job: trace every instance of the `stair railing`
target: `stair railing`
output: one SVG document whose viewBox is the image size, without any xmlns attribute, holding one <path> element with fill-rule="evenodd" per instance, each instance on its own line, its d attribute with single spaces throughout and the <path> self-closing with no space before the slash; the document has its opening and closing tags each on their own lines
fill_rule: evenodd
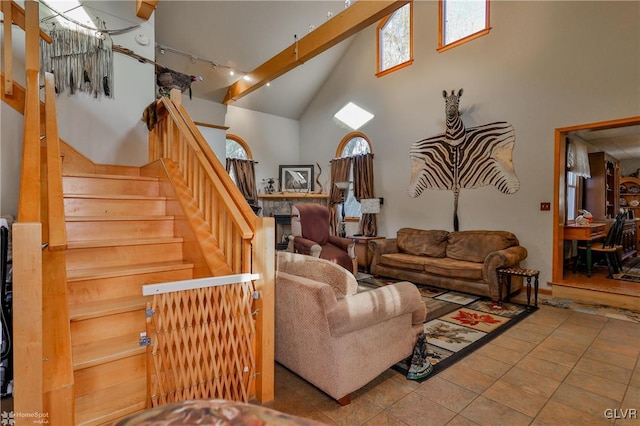
<svg viewBox="0 0 640 426">
<path fill-rule="evenodd" d="M 46 97 L 45 108 L 41 109 L 39 79 L 39 39 L 52 40 L 39 29 L 38 2 L 27 0 L 23 9 L 12 1 L 1 1 L 4 20 L 4 73 L 2 77 L 2 100 L 24 114 L 23 147 L 17 220 L 12 227 L 13 255 L 13 281 L 14 413 L 21 413 L 12 419 L 16 425 L 27 424 L 43 419 L 52 424 L 73 424 L 73 382 L 69 325 L 66 298 L 66 282 L 64 260 L 66 241 L 62 195 L 60 150 L 57 129 L 53 75 L 45 77 Z M 12 27 L 13 23 L 23 29 L 25 36 L 25 89 L 13 81 L 13 46 Z M 41 138 L 42 130 L 46 136 Z"/>
<path fill-rule="evenodd" d="M 163 97 L 157 103 L 157 124 L 149 133 L 149 161 L 163 160 L 169 173 L 174 172 L 179 174 L 193 198 L 204 223 L 198 230 L 199 234 L 203 228 L 215 240 L 221 256 L 217 256 L 215 251 L 203 254 L 211 256 L 207 261 L 214 276 L 247 273 L 259 274 L 260 278 L 252 282 L 256 296 L 251 310 L 255 313 L 255 337 L 252 345 L 255 356 L 255 381 L 251 381 L 249 393 L 264 402 L 274 398 L 274 306 L 275 254 L 274 218 L 257 217 L 181 104 L 179 91 L 173 90 L 170 98 Z"/>
</svg>

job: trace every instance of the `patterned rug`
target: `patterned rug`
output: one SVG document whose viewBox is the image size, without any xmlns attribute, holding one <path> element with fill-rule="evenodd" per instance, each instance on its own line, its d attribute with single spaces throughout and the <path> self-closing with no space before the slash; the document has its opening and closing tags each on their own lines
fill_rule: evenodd
<svg viewBox="0 0 640 426">
<path fill-rule="evenodd" d="M 427 307 L 427 317 L 424 324 L 424 330 L 427 338 L 428 358 L 433 367 L 432 372 L 426 377 L 417 381 L 423 381 L 435 375 L 481 346 L 489 342 L 507 329 L 537 310 L 538 308 L 532 306 L 528 309 L 525 305 L 515 303 L 503 302 L 501 306 L 497 306 L 488 298 L 424 285 L 416 284 Z M 358 291 L 362 291 L 400 281 L 395 279 L 367 277 L 363 276 L 358 280 L 360 287 Z M 395 365 L 395 369 L 406 374 L 410 366 L 411 356 L 409 358 Z"/>
</svg>

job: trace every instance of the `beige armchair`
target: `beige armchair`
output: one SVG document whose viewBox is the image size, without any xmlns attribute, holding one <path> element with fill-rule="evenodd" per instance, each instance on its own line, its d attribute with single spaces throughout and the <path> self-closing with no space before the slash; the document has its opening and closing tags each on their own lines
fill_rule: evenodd
<svg viewBox="0 0 640 426">
<path fill-rule="evenodd" d="M 396 363 L 410 356 L 418 334 L 422 331 L 426 313 L 426 309 L 417 288 L 409 282 L 400 282 L 357 294 L 357 282 L 352 275 L 332 262 L 304 255 L 278 251 L 277 258 L 275 312 L 275 360 L 288 368 L 335 399 L 342 405 L 350 404 L 350 394 L 363 386 Z"/>
<path fill-rule="evenodd" d="M 354 241 L 346 238 L 330 235 L 330 213 L 328 208 L 322 205 L 310 203 L 298 204 L 292 206 L 291 234 L 290 238 L 289 251 L 321 258 L 334 262 L 355 274 L 357 273 L 357 263 Z"/>
</svg>

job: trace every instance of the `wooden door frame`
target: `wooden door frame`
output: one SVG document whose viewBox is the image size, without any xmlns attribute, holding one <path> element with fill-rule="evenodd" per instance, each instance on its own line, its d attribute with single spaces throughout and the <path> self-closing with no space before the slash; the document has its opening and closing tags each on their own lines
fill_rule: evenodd
<svg viewBox="0 0 640 426">
<path fill-rule="evenodd" d="M 560 128 L 556 128 L 555 133 L 555 145 L 554 184 L 554 198 L 556 207 L 553 213 L 553 242 L 552 275 L 551 284 L 562 282 L 563 278 L 564 228 L 566 207 L 565 209 L 566 188 L 565 175 L 566 153 L 566 137 L 568 133 L 576 131 L 587 130 L 603 130 L 621 127 L 640 125 L 640 115 L 626 118 L 592 123 Z"/>
</svg>

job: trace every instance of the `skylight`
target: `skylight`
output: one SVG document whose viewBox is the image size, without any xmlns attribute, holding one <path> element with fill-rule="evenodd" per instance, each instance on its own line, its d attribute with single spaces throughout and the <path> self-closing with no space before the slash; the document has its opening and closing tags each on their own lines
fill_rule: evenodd
<svg viewBox="0 0 640 426">
<path fill-rule="evenodd" d="M 334 117 L 351 128 L 353 130 L 357 130 L 372 119 L 374 115 L 360 107 L 351 102 L 350 102 L 334 115 Z"/>
</svg>

